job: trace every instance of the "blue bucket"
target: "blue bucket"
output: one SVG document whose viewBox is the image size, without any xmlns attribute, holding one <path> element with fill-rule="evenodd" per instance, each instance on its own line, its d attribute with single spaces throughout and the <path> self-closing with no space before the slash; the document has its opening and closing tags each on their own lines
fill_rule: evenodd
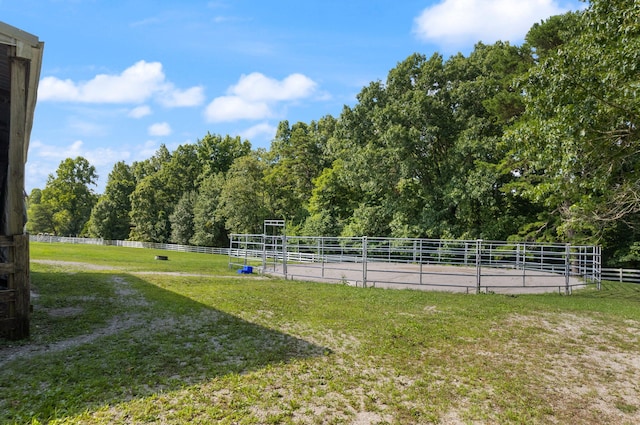
<svg viewBox="0 0 640 425">
<path fill-rule="evenodd" d="M 239 269 L 238 272 L 240 274 L 252 274 L 253 272 L 253 267 L 251 266 L 246 266 L 246 265 Z"/>
</svg>

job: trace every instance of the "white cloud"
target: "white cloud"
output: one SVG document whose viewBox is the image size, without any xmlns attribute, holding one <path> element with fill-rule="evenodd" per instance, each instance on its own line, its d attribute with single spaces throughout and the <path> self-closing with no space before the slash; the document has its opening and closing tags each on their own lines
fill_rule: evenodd
<svg viewBox="0 0 640 425">
<path fill-rule="evenodd" d="M 208 105 L 205 111 L 205 116 L 209 122 L 220 122 L 233 121 L 245 119 L 252 120 L 267 118 L 272 115 L 269 106 L 263 102 L 251 102 L 237 96 L 223 96 L 215 99 Z"/>
<path fill-rule="evenodd" d="M 183 107 L 198 106 L 204 103 L 205 98 L 204 93 L 204 89 L 201 85 L 184 90 L 175 89 L 171 86 L 168 90 L 160 94 L 158 97 L 159 102 L 164 106 L 169 107 Z"/>
<path fill-rule="evenodd" d="M 36 161 L 50 160 L 59 162 L 68 158 L 74 158 L 81 156 L 87 159 L 91 165 L 97 166 L 101 166 L 110 164 L 120 160 L 126 160 L 131 154 L 127 151 L 120 151 L 108 148 L 97 148 L 93 149 L 85 147 L 83 140 L 77 140 L 67 146 L 57 146 L 44 144 L 40 141 L 35 141 L 31 143 L 29 150 L 29 159 Z"/>
<path fill-rule="evenodd" d="M 34 157 L 48 159 L 57 159 L 62 160 L 70 157 L 74 158 L 80 155 L 83 142 L 79 140 L 74 142 L 68 146 L 62 147 L 51 145 L 47 145 L 38 140 L 37 140 L 30 143 L 29 149 L 30 159 Z"/>
<path fill-rule="evenodd" d="M 212 122 L 232 121 L 245 119 L 252 120 L 258 120 L 274 116 L 273 107 L 279 102 L 288 102 L 310 97 L 316 91 L 317 83 L 302 74 L 292 74 L 280 81 L 256 72 L 248 75 L 242 75 L 237 84 L 231 86 L 227 91 L 227 95 L 216 98 L 206 107 L 205 114 L 207 121 Z"/>
<path fill-rule="evenodd" d="M 156 123 L 149 126 L 148 130 L 148 134 L 152 136 L 167 136 L 171 134 L 172 130 L 169 124 L 165 122 L 161 122 L 163 123 Z"/>
<path fill-rule="evenodd" d="M 247 100 L 254 101 L 282 101 L 293 100 L 307 97 L 311 95 L 315 89 L 317 85 L 313 80 L 301 74 L 292 74 L 281 81 L 267 77 L 260 73 L 255 72 L 248 75 L 242 75 L 238 83 L 228 90 L 229 94 L 235 95 Z"/>
<path fill-rule="evenodd" d="M 51 101 L 89 103 L 109 103 L 114 104 L 125 103 L 143 103 L 156 96 L 164 106 L 174 107 L 200 105 L 204 100 L 203 87 L 194 87 L 184 90 L 175 89 L 173 84 L 167 81 L 161 63 L 153 62 L 139 61 L 119 74 L 99 74 L 89 81 L 75 82 L 69 79 L 62 80 L 55 77 L 45 77 L 39 82 L 38 97 L 39 101 Z"/>
<path fill-rule="evenodd" d="M 265 138 L 272 139 L 274 138 L 277 131 L 277 127 L 271 125 L 265 122 L 253 126 L 247 129 L 240 132 L 240 136 L 244 139 L 252 140 L 253 139 L 260 136 L 264 136 Z"/>
<path fill-rule="evenodd" d="M 581 4 L 577 1 L 573 1 L 572 7 L 564 7 L 556 0 L 444 0 L 439 3 L 425 9 L 415 20 L 414 32 L 419 39 L 452 48 L 456 48 L 466 45 L 473 44 L 479 41 L 489 44 L 499 40 L 515 42 L 522 41 L 530 28 L 534 23 L 551 16 L 564 13 L 570 10 L 578 9 Z"/>
<path fill-rule="evenodd" d="M 137 103 L 144 102 L 163 86 L 165 78 L 160 62 L 148 63 L 144 61 L 139 61 L 118 75 L 99 74 L 89 81 L 75 83 L 68 79 L 63 81 L 53 77 L 44 77 L 40 83 L 38 96 L 40 100 L 66 101 L 90 103 Z"/>
<path fill-rule="evenodd" d="M 144 105 L 133 108 L 128 115 L 129 117 L 137 119 L 142 118 L 151 114 L 152 113 L 151 108 L 147 105 Z"/>
<path fill-rule="evenodd" d="M 119 161 L 125 161 L 130 158 L 131 154 L 128 150 L 118 150 L 107 148 L 91 148 L 86 146 L 82 140 L 77 140 L 66 146 L 59 146 L 49 145 L 35 139 L 30 145 L 29 152 L 29 158 L 26 165 L 25 186 L 29 193 L 35 187 L 42 189 L 45 187 L 48 175 L 55 174 L 60 162 L 68 158 L 84 157 L 89 163 L 95 167 L 99 178 L 95 189 L 99 192 L 102 190 L 115 163 Z"/>
</svg>

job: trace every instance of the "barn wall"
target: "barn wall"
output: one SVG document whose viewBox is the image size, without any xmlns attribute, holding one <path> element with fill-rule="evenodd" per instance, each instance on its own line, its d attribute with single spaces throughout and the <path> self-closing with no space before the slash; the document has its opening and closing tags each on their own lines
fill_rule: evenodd
<svg viewBox="0 0 640 425">
<path fill-rule="evenodd" d="M 29 337 L 30 301 L 29 256 L 28 238 L 24 229 L 26 222 L 24 181 L 25 183 L 25 164 L 34 114 L 41 63 L 43 44 L 34 36 L 4 23 L 0 22 L 0 230 L 0 337 L 14 339 Z"/>
</svg>

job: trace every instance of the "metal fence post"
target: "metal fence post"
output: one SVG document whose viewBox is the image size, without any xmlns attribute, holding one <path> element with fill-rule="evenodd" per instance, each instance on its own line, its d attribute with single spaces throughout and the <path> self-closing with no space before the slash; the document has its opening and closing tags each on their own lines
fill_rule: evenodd
<svg viewBox="0 0 640 425">
<path fill-rule="evenodd" d="M 324 279 L 325 272 L 325 268 L 324 249 L 324 239 L 325 238 L 321 237 L 318 239 L 319 249 L 318 248 L 319 253 L 321 262 L 321 275 Z"/>
<path fill-rule="evenodd" d="M 244 265 L 247 265 L 248 249 L 248 235 L 246 235 L 244 239 Z"/>
<path fill-rule="evenodd" d="M 287 277 L 287 236 L 283 234 L 282 238 L 282 242 L 283 260 L 283 273 L 286 280 Z"/>
<path fill-rule="evenodd" d="M 419 242 L 419 255 L 418 253 L 420 272 L 420 278 L 419 276 L 420 281 L 419 282 L 421 286 L 423 283 L 423 268 L 422 249 L 422 239 L 420 239 Z"/>
<path fill-rule="evenodd" d="M 262 269 L 264 273 L 266 271 L 267 263 L 267 247 L 266 234 L 263 234 L 262 237 Z"/>
<path fill-rule="evenodd" d="M 367 288 L 367 237 L 363 235 L 362 240 L 362 256 L 363 268 L 362 272 L 363 276 L 363 288 Z"/>
<path fill-rule="evenodd" d="M 571 273 L 570 264 L 570 244 L 566 244 L 565 247 L 565 295 L 569 295 L 570 293 L 570 271 Z"/>
<path fill-rule="evenodd" d="M 481 257 L 482 241 L 483 240 L 480 239 L 476 240 L 476 292 L 478 295 L 481 291 Z"/>
<path fill-rule="evenodd" d="M 524 244 L 522 250 L 522 279 L 523 277 L 522 286 L 525 287 L 526 285 L 526 244 Z"/>
</svg>

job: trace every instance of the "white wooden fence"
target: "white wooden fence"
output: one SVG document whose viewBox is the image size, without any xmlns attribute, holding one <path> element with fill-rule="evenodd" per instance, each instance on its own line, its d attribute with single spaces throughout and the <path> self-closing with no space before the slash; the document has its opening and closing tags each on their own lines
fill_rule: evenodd
<svg viewBox="0 0 640 425">
<path fill-rule="evenodd" d="M 95 245 L 116 246 L 153 249 L 182 252 L 229 255 L 229 248 L 223 248 L 196 246 L 173 244 L 168 244 L 135 241 L 109 240 L 93 238 L 68 237 L 64 237 L 48 235 L 30 235 L 30 242 L 58 243 L 79 244 Z"/>
<path fill-rule="evenodd" d="M 634 269 L 612 268 L 602 268 L 601 273 L 601 279 L 603 280 L 620 282 L 633 283 L 640 284 L 640 270 Z"/>
</svg>

